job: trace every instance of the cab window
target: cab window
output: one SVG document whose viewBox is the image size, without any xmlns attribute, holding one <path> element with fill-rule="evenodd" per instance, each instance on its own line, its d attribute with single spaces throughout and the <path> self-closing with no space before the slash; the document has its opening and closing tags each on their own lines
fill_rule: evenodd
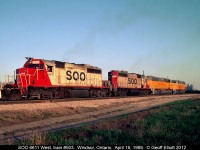
<svg viewBox="0 0 200 150">
<path fill-rule="evenodd" d="M 38 68 L 40 66 L 37 64 L 30 64 L 29 63 L 28 68 Z"/>
<path fill-rule="evenodd" d="M 47 72 L 53 72 L 53 66 L 47 66 Z"/>
<path fill-rule="evenodd" d="M 44 65 L 42 63 L 39 68 L 40 69 L 44 69 Z"/>
</svg>

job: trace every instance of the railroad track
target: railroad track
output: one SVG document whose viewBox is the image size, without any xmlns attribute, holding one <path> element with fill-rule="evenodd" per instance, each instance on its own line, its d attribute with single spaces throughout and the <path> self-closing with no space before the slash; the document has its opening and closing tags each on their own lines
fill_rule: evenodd
<svg viewBox="0 0 200 150">
<path fill-rule="evenodd" d="M 171 96 L 173 95 L 164 94 L 162 95 L 145 95 L 129 96 L 124 96 L 108 97 L 99 97 L 83 98 L 72 98 L 56 99 L 44 99 L 40 100 L 36 99 L 30 100 L 31 99 L 17 100 L 13 101 L 9 100 L 0 100 L 0 105 L 16 104 L 37 103 L 44 103 L 53 102 L 51 103 L 58 102 L 74 101 L 94 100 L 100 100 L 113 99 L 128 98 L 142 97 L 146 97 L 161 96 Z M 181 95 L 185 95 L 183 94 L 178 94 Z"/>
<path fill-rule="evenodd" d="M 114 99 L 126 98 L 141 97 L 146 97 L 150 96 L 149 97 L 153 95 L 141 95 L 139 96 L 127 96 L 111 97 L 100 97 L 84 98 L 72 98 L 56 99 L 48 99 L 36 100 L 38 99 L 30 100 L 31 99 L 17 100 L 13 101 L 9 100 L 2 100 L 0 101 L 0 105 L 15 104 L 19 104 L 34 103 L 39 103 L 54 102 L 60 102 L 75 101 L 93 100 L 99 100 Z"/>
</svg>

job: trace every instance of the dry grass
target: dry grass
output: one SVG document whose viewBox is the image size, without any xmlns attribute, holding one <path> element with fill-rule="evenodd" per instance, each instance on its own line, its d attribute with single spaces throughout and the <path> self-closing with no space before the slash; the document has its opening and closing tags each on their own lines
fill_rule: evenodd
<svg viewBox="0 0 200 150">
<path fill-rule="evenodd" d="M 30 135 L 25 137 L 23 141 L 22 140 L 22 144 L 28 145 L 26 144 L 36 143 L 33 145 L 45 145 L 47 133 L 45 131 L 41 131 L 37 130 L 37 132 L 33 133 Z M 34 137 L 35 138 L 30 138 L 30 137 Z M 42 133 L 44 134 L 41 134 Z"/>
<path fill-rule="evenodd" d="M 62 119 L 62 123 L 67 123 L 77 121 L 81 121 L 81 119 L 88 119 L 88 117 L 96 117 L 107 114 L 108 115 L 116 111 L 120 111 L 123 109 L 128 111 L 130 107 L 134 109 L 135 108 L 154 106 L 164 103 L 176 100 L 177 99 L 185 99 L 185 96 L 181 95 L 182 96 L 178 96 L 172 95 L 174 96 L 160 96 L 160 99 L 156 96 L 148 97 L 142 97 L 128 98 L 118 99 L 100 100 L 78 101 L 72 101 L 49 103 L 50 102 L 44 103 L 20 104 L 1 105 L 0 110 L 0 127 L 2 127 L 2 131 L 9 131 L 9 133 L 15 131 L 19 131 L 25 129 L 28 131 L 28 129 L 32 129 L 37 130 L 37 128 L 41 129 L 43 127 L 50 127 L 55 124 L 59 124 L 59 119 L 64 117 L 65 119 L 68 118 L 66 121 Z M 142 138 L 144 134 L 145 128 L 142 124 L 143 124 L 144 120 L 137 118 L 142 118 L 149 114 L 150 112 L 141 113 L 137 113 L 137 116 L 134 118 L 130 118 L 130 116 L 127 116 L 127 123 L 120 123 L 126 121 L 122 119 L 122 121 L 111 121 L 113 122 L 112 126 L 104 124 L 100 125 L 102 129 L 106 129 L 110 130 L 115 129 L 118 127 L 125 129 L 135 129 L 128 131 Z M 86 117 L 83 113 L 92 112 Z M 77 116 L 84 116 L 74 119 L 74 115 Z M 38 141 L 42 141 L 42 137 L 38 137 Z M 188 111 L 187 113 L 183 114 L 186 116 L 190 115 Z M 199 109 L 199 106 L 195 105 L 195 109 Z M 35 121 L 43 122 L 40 127 L 39 124 L 41 124 Z M 100 138 L 96 137 L 95 136 L 95 140 Z M 22 123 L 29 123 L 28 125 Z M 173 107 L 171 106 L 164 106 L 167 107 Z M 189 94 L 188 97 L 192 97 Z M 109 133 L 113 135 L 113 132 Z M 131 119 L 132 121 L 128 121 Z"/>
<path fill-rule="evenodd" d="M 114 118 L 108 120 L 96 122 L 95 124 L 87 125 L 78 128 L 72 129 L 68 129 L 61 131 L 44 135 L 39 134 L 37 136 L 23 142 L 24 145 L 30 144 L 35 145 L 39 144 L 44 145 L 103 145 L 200 145 L 200 131 L 199 127 L 200 119 L 199 121 L 200 111 L 200 100 L 187 100 L 185 101 L 179 101 L 175 103 L 172 103 L 152 109 L 135 113 L 133 114 L 124 115 L 120 117 Z"/>
<path fill-rule="evenodd" d="M 42 109 L 34 110 L 27 110 L 9 111 L 0 111 L 0 127 L 9 126 L 9 125 L 25 123 L 29 122 L 42 120 L 51 118 L 56 117 L 58 117 L 68 115 L 85 112 L 89 112 L 97 110 L 96 108 L 86 107 L 80 107 L 76 108 L 63 108 L 65 109 L 60 108 L 46 109 L 40 110 Z"/>
</svg>

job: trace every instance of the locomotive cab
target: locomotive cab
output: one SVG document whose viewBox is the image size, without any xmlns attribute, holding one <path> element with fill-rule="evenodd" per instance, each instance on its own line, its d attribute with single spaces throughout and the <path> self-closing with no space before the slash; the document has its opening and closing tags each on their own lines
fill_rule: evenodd
<svg viewBox="0 0 200 150">
<path fill-rule="evenodd" d="M 19 86 L 22 97 L 27 97 L 28 92 L 27 94 L 26 92 L 28 87 L 32 87 L 49 86 L 50 84 L 50 80 L 49 80 L 46 72 L 46 68 L 44 67 L 44 63 L 43 61 L 39 59 L 27 58 L 27 62 L 24 64 L 23 68 L 20 68 L 16 70 L 16 81 L 18 86 Z"/>
</svg>

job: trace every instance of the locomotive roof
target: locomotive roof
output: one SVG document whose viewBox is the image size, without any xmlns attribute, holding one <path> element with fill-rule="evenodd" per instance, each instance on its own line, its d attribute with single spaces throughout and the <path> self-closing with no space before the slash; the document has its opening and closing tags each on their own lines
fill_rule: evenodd
<svg viewBox="0 0 200 150">
<path fill-rule="evenodd" d="M 178 82 L 180 83 L 183 84 L 187 84 L 183 81 Z"/>
<path fill-rule="evenodd" d="M 49 60 L 41 59 L 44 63 L 54 66 L 54 65 L 60 68 L 64 68 L 65 66 L 65 64 L 77 65 L 78 66 L 84 67 L 91 68 L 99 70 L 101 70 L 101 68 L 94 66 L 92 66 L 88 64 L 79 64 L 67 62 L 63 62 L 54 60 Z"/>
<path fill-rule="evenodd" d="M 132 75 L 130 74 L 135 75 L 139 78 L 143 77 L 145 76 L 137 73 L 128 73 L 128 71 L 120 70 L 112 70 L 110 71 L 115 71 L 119 73 L 119 76 L 124 77 L 128 77 L 128 75 Z"/>
<path fill-rule="evenodd" d="M 171 80 L 172 83 L 176 83 L 185 84 L 185 82 L 184 81 L 176 80 Z"/>
<path fill-rule="evenodd" d="M 171 80 L 172 83 L 177 83 L 179 81 L 177 80 Z"/>
<path fill-rule="evenodd" d="M 183 81 L 178 80 L 178 83 L 185 84 L 185 82 Z"/>
<path fill-rule="evenodd" d="M 115 71 L 119 73 L 128 74 L 128 71 L 120 70 L 112 70 L 110 71 Z"/>
<path fill-rule="evenodd" d="M 165 81 L 169 82 L 170 80 L 170 79 L 158 77 L 152 76 L 147 76 L 147 79 L 155 81 Z"/>
<path fill-rule="evenodd" d="M 130 74 L 135 74 L 139 76 L 143 76 L 141 74 L 135 73 L 127 73 Z"/>
</svg>

